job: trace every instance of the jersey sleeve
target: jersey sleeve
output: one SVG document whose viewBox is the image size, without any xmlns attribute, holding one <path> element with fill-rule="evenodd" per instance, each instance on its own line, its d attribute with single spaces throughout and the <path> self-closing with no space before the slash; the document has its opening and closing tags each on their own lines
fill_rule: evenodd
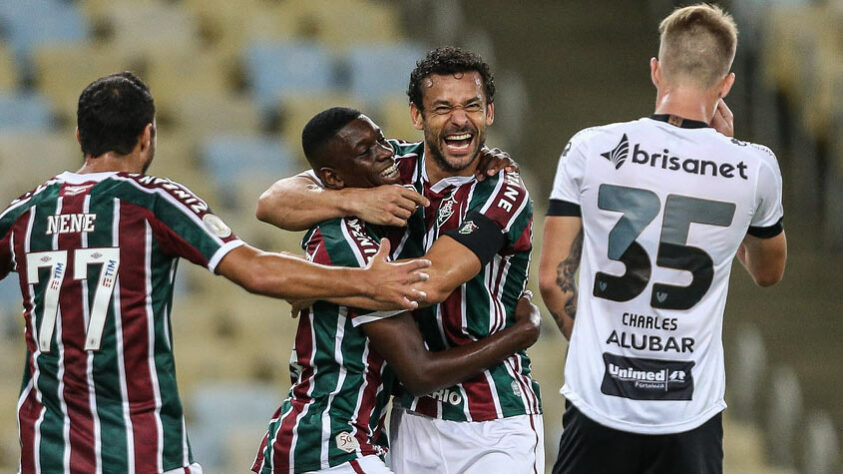
<svg viewBox="0 0 843 474">
<path fill-rule="evenodd" d="M 584 130 L 577 134 L 568 142 L 559 159 L 550 198 L 548 210 L 548 216 L 580 216 L 580 204 L 581 188 L 585 174 L 586 160 L 587 155 L 584 151 L 586 134 Z"/>
<path fill-rule="evenodd" d="M 356 218 L 332 219 L 321 224 L 315 230 L 310 232 L 308 240 L 304 245 L 309 259 L 313 262 L 328 265 L 361 268 L 366 266 L 379 249 L 379 239 L 364 222 Z M 364 324 L 381 319 L 394 316 L 403 312 L 402 310 L 392 311 L 374 311 L 357 308 L 347 307 L 347 315 L 355 327 Z"/>
<path fill-rule="evenodd" d="M 1 234 L 0 235 L 0 281 L 10 273 L 14 267 L 12 247 L 11 249 L 12 241 L 12 232 L 8 229 L 0 229 Z"/>
<path fill-rule="evenodd" d="M 756 206 L 748 230 L 748 234 L 761 238 L 772 238 L 783 231 L 782 178 L 776 158 L 770 150 L 765 147 L 763 149 L 766 153 L 760 166 L 758 181 L 756 188 Z"/>
<path fill-rule="evenodd" d="M 164 252 L 170 255 L 182 257 L 198 265 L 205 266 L 214 274 L 218 264 L 227 253 L 244 244 L 220 218 L 214 214 L 205 202 L 182 185 L 167 180 L 159 185 L 162 191 L 158 192 L 152 210 L 153 216 L 152 223 L 153 231 Z"/>
<path fill-rule="evenodd" d="M 474 192 L 480 199 L 472 199 L 465 217 L 457 228 L 448 230 L 444 233 L 462 244 L 478 256 L 483 266 L 499 253 L 509 254 L 522 251 L 529 251 L 531 247 L 533 208 L 529 193 L 519 173 L 502 171 L 494 178 L 490 178 L 478 184 Z"/>
</svg>

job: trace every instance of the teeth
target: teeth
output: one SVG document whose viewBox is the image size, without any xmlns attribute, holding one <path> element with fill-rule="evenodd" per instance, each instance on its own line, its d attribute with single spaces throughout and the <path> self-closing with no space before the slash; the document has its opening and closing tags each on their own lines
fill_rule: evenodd
<svg viewBox="0 0 843 474">
<path fill-rule="evenodd" d="M 452 135 L 447 137 L 448 140 L 464 140 L 472 138 L 470 133 L 462 133 L 464 134 L 456 135 Z"/>
<path fill-rule="evenodd" d="M 380 173 L 383 176 L 388 176 L 396 172 L 397 170 L 397 163 L 394 163 L 394 164 L 390 166 Z"/>
</svg>

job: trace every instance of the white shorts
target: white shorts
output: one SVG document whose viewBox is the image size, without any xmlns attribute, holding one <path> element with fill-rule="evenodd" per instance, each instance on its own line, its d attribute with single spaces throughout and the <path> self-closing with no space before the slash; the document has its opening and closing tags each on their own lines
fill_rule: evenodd
<svg viewBox="0 0 843 474">
<path fill-rule="evenodd" d="M 311 471 L 304 474 L 320 473 L 343 474 L 392 474 L 392 472 L 377 455 L 368 455 L 330 468 L 317 471 Z"/>
<path fill-rule="evenodd" d="M 198 463 L 193 463 L 186 467 L 181 467 L 164 472 L 163 474 L 203 474 L 203 471 L 201 467 Z"/>
<path fill-rule="evenodd" d="M 435 419 L 398 407 L 393 407 L 390 420 L 391 467 L 396 474 L 545 474 L 543 421 L 541 415 L 523 415 L 481 422 L 463 422 Z"/>
</svg>

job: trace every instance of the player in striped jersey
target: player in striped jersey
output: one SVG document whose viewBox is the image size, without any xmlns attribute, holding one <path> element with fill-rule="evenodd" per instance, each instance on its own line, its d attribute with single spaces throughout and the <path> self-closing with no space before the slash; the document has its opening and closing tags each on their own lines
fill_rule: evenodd
<svg viewBox="0 0 843 474">
<path fill-rule="evenodd" d="M 27 358 L 17 412 L 21 451 L 20 471 L 26 473 L 201 472 L 190 451 L 175 377 L 170 328 L 174 279 L 179 256 L 222 275 L 253 292 L 279 297 L 356 296 L 365 307 L 414 307 L 406 298 L 419 296 L 409 284 L 425 277 L 415 272 L 424 262 L 401 266 L 385 264 L 385 253 L 375 255 L 368 270 L 317 266 L 302 259 L 263 252 L 244 244 L 196 195 L 172 181 L 143 175 L 153 159 L 155 148 L 154 102 L 145 83 L 129 72 L 99 78 L 84 90 L 79 98 L 77 136 L 86 160 L 78 173 L 64 172 L 18 199 L 0 214 L 0 278 L 17 271 L 23 298 Z"/>
<path fill-rule="evenodd" d="M 487 65 L 476 55 L 456 48 L 443 48 L 429 52 L 412 74 L 409 92 L 414 125 L 424 132 L 425 142 L 413 144 L 392 141 L 403 183 L 410 185 L 424 198 L 403 195 L 394 217 L 402 218 L 401 209 L 412 208 L 405 235 L 396 251 L 402 256 L 420 256 L 423 251 L 432 262 L 429 280 L 423 285 L 429 307 L 415 313 L 427 345 L 433 350 L 457 347 L 488 337 L 513 324 L 515 303 L 526 282 L 531 248 L 532 204 L 518 172 L 501 171 L 481 181 L 475 177 L 487 127 L 494 121 L 494 81 Z M 472 379 L 423 396 L 401 395 L 391 423 L 392 461 L 395 472 L 463 472 L 470 469 L 513 472 L 544 472 L 543 432 L 538 384 L 532 379 L 529 359 L 523 350 Z M 323 219 L 343 216 L 348 207 L 335 191 L 323 189 L 302 175 L 277 182 L 261 199 L 258 218 L 283 227 L 296 227 L 311 222 L 316 215 Z M 297 203 L 298 210 L 284 204 L 292 199 Z M 428 203 L 427 207 L 414 209 L 417 202 Z"/>
<path fill-rule="evenodd" d="M 409 391 L 421 394 L 443 388 L 475 375 L 533 343 L 538 335 L 539 318 L 538 309 L 523 298 L 519 303 L 519 316 L 513 326 L 485 339 L 453 349 L 434 352 L 428 351 L 410 313 L 367 313 L 351 307 L 320 300 L 303 312 L 296 338 L 292 362 L 295 371 L 289 397 L 276 413 L 253 466 L 254 472 L 304 472 L 328 469 L 332 472 L 389 472 L 377 457 L 385 449 L 379 444 L 385 409 L 391 393 L 395 373 Z M 362 188 L 399 182 L 401 178 L 394 160 L 394 151 L 371 120 L 354 109 L 333 108 L 316 115 L 303 131 L 303 149 L 315 172 L 328 189 L 341 189 L 347 186 Z M 367 224 L 353 217 L 324 221 L 310 230 L 302 244 L 312 261 L 340 266 L 362 266 L 375 253 L 379 236 L 388 235 L 399 241 L 403 232 Z"/>
<path fill-rule="evenodd" d="M 782 179 L 775 156 L 768 148 L 729 137 L 731 133 L 731 115 L 723 102 L 736 78 L 729 70 L 736 52 L 737 32 L 733 19 L 718 7 L 702 3 L 676 10 L 661 23 L 659 57 L 651 59 L 651 78 L 657 90 L 655 114 L 647 118 L 586 129 L 576 134 L 562 152 L 548 210 L 540 271 L 542 295 L 570 343 L 565 364 L 565 384 L 561 390 L 568 404 L 554 473 L 608 472 L 619 473 L 720 473 L 723 469 L 722 420 L 725 378 L 721 333 L 731 268 L 736 255 L 759 286 L 769 286 L 781 280 L 786 260 L 786 242 L 782 221 Z"/>
</svg>

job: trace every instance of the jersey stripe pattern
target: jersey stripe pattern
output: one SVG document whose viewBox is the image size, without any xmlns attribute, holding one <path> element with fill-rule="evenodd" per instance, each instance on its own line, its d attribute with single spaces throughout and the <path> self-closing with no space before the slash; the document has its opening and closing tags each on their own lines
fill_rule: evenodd
<svg viewBox="0 0 843 474">
<path fill-rule="evenodd" d="M 652 117 L 583 130 L 573 137 L 560 159 L 551 199 L 581 207 L 583 238 L 576 320 L 566 360 L 564 396 L 589 418 L 614 429 L 644 434 L 671 434 L 695 429 L 724 409 L 725 376 L 721 333 L 730 273 L 737 249 L 751 227 L 781 232 L 781 175 L 774 155 L 768 148 L 726 137 L 700 123 L 677 126 Z"/>
<path fill-rule="evenodd" d="M 372 349 L 361 327 L 364 322 L 369 322 L 376 314 L 323 301 L 318 301 L 301 315 L 291 358 L 292 385 L 287 398 L 273 416 L 252 467 L 253 471 L 263 473 L 298 473 L 329 468 L 368 455 L 383 455 L 386 451 L 383 423 L 394 377 L 379 354 Z M 378 236 L 360 220 L 353 218 L 324 221 L 306 234 L 302 244 L 309 260 L 320 264 L 363 268 L 378 249 Z"/>
<path fill-rule="evenodd" d="M 436 351 L 467 344 L 514 325 L 514 311 L 517 301 L 527 282 L 532 246 L 532 202 L 519 174 L 502 172 L 481 182 L 471 177 L 450 177 L 431 186 L 424 169 L 424 143 L 408 143 L 390 140 L 396 154 L 402 178 L 431 201 L 430 207 L 418 209 L 409 221 L 403 246 L 397 248 L 401 257 L 419 257 L 431 247 L 436 239 L 446 231 L 459 228 L 470 212 L 481 213 L 499 225 L 505 236 L 505 245 L 477 276 L 457 288 L 443 303 L 416 311 L 415 316 L 429 349 Z M 403 394 L 400 403 L 406 408 L 431 417 L 457 421 L 483 421 L 519 415 L 541 413 L 539 385 L 531 378 L 530 360 L 525 351 L 519 351 L 499 364 L 460 384 L 420 397 Z"/>
<path fill-rule="evenodd" d="M 224 254 L 243 243 L 191 191 L 169 180 L 127 173 L 103 173 L 80 175 L 64 172 L 13 202 L 0 216 L 0 278 L 15 270 L 18 274 L 23 301 L 27 358 L 18 406 L 22 473 L 94 473 L 111 472 L 156 473 L 189 466 L 193 462 L 177 390 L 170 327 L 174 281 L 178 256 L 213 270 Z"/>
</svg>

